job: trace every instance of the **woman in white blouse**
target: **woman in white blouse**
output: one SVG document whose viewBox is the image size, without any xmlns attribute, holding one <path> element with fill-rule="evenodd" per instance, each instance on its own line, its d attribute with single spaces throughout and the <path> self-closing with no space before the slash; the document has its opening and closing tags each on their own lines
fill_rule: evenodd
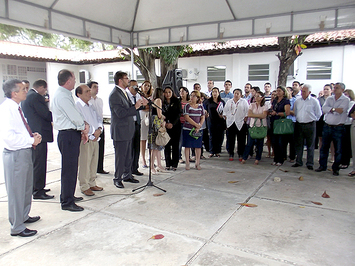
<svg viewBox="0 0 355 266">
<path fill-rule="evenodd" d="M 249 108 L 248 115 L 251 119 L 250 120 L 250 124 L 251 128 L 254 124 L 257 126 L 261 126 L 261 120 L 263 126 L 266 126 L 267 124 L 266 118 L 268 113 L 268 105 L 265 105 L 265 100 L 264 93 L 259 91 L 260 92 L 256 92 L 255 97 L 256 102 L 252 103 L 251 104 Z M 244 164 L 245 162 L 248 158 L 250 151 L 253 147 L 255 144 L 256 148 L 256 159 L 254 163 L 255 164 L 257 165 L 260 161 L 263 149 L 264 138 L 260 139 L 255 139 L 251 138 L 250 134 L 248 134 L 248 138 L 247 145 L 245 149 L 241 163 Z M 256 124 L 255 122 L 256 119 Z"/>
<path fill-rule="evenodd" d="M 233 161 L 235 145 L 235 140 L 237 136 L 238 143 L 237 148 L 237 152 L 239 156 L 239 160 L 241 161 L 244 152 L 246 139 L 247 130 L 247 126 L 245 122 L 248 111 L 249 106 L 247 101 L 242 97 L 242 89 L 235 89 L 233 92 L 234 96 L 233 99 L 228 100 L 224 108 L 223 114 L 226 118 L 227 129 L 228 133 L 227 135 L 229 146 L 228 150 L 229 154 L 229 160 Z"/>
</svg>

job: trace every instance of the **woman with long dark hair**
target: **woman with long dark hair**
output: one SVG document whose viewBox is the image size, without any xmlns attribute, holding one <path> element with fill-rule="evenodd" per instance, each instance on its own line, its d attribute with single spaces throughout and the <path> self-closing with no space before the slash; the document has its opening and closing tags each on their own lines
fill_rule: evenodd
<svg viewBox="0 0 355 266">
<path fill-rule="evenodd" d="M 146 156 L 146 150 L 148 135 L 148 127 L 149 125 L 145 123 L 146 119 L 149 115 L 149 107 L 147 104 L 146 109 L 140 111 L 141 121 L 141 135 L 140 150 L 143 162 L 143 168 L 147 168 L 148 167 L 146 161 L 145 154 Z M 152 86 L 150 82 L 148 81 L 144 81 L 141 86 L 141 90 L 143 94 L 146 98 L 151 99 L 153 92 Z"/>
<path fill-rule="evenodd" d="M 274 121 L 286 116 L 290 115 L 290 102 L 287 96 L 288 95 L 285 87 L 281 86 L 278 86 L 276 92 L 276 97 L 272 103 L 272 110 L 270 114 L 271 116 L 270 121 L 271 119 L 271 128 L 274 129 Z M 285 157 L 286 151 L 287 135 L 283 135 L 277 134 L 272 133 L 272 139 L 274 150 L 274 161 L 271 165 L 281 166 L 286 158 Z"/>
<path fill-rule="evenodd" d="M 210 153 L 209 157 L 220 157 L 221 149 L 223 138 L 224 131 L 226 128 L 226 124 L 224 119 L 222 115 L 225 102 L 221 99 L 218 88 L 214 87 L 212 90 L 212 95 L 208 100 L 206 106 L 209 117 L 208 117 L 210 128 L 209 127 L 210 137 Z"/>
<path fill-rule="evenodd" d="M 258 90 L 255 95 L 255 102 L 250 104 L 248 112 L 248 116 L 250 119 L 250 127 L 257 126 L 261 126 L 261 122 L 263 126 L 267 126 L 266 118 L 268 113 L 268 105 L 265 104 L 265 100 L 264 93 Z M 247 145 L 245 149 L 241 163 L 244 164 L 248 158 L 251 150 L 252 150 L 255 144 L 256 148 L 256 158 L 254 164 L 258 165 L 261 158 L 262 152 L 263 150 L 264 138 L 258 139 L 253 139 L 250 135 L 248 131 L 248 136 Z"/>
<path fill-rule="evenodd" d="M 179 159 L 179 142 L 180 138 L 181 130 L 180 116 L 182 112 L 180 102 L 178 98 L 175 95 L 171 87 L 167 86 L 164 90 L 163 114 L 165 117 L 165 122 L 166 122 L 165 126 L 169 135 L 171 139 L 170 140 L 165 147 L 164 151 L 166 166 L 166 170 L 171 170 L 176 171 L 178 165 Z"/>
<path fill-rule="evenodd" d="M 183 111 L 185 106 L 190 100 L 189 90 L 185 87 L 181 86 L 179 91 L 180 93 L 180 97 L 179 97 L 181 108 L 182 112 Z M 180 117 L 181 129 L 180 139 L 179 144 L 179 163 L 185 163 L 182 158 L 182 142 L 183 136 L 182 138 L 183 130 L 183 124 L 185 123 L 185 119 L 183 113 L 182 113 Z"/>
</svg>

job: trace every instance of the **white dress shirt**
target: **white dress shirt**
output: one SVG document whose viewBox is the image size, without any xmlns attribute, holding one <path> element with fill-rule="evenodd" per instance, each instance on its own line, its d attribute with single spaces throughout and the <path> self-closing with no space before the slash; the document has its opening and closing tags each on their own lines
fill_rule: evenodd
<svg viewBox="0 0 355 266">
<path fill-rule="evenodd" d="M 7 97 L 4 102 L 0 106 L 0 122 L 1 126 L 0 129 L 1 139 L 3 140 L 4 148 L 14 151 L 15 150 L 23 149 L 27 148 L 31 148 L 34 142 L 34 138 L 30 136 L 21 117 L 19 110 L 18 111 L 19 105 L 15 101 Z"/>
<path fill-rule="evenodd" d="M 129 98 L 133 105 L 135 105 L 135 103 L 133 95 L 127 87 L 126 92 Z M 135 96 L 136 97 L 136 101 L 137 101 L 142 98 L 140 94 L 137 93 Z M 134 118 L 134 121 L 137 121 L 137 116 L 132 117 Z"/>
<path fill-rule="evenodd" d="M 233 97 L 233 99 L 228 100 L 225 106 L 223 111 L 223 115 L 226 116 L 226 120 L 227 128 L 228 128 L 233 125 L 234 122 L 240 131 L 244 123 L 244 119 L 247 115 L 249 107 L 248 102 L 244 98 L 240 98 L 237 102 L 235 102 Z"/>
<path fill-rule="evenodd" d="M 318 100 L 309 95 L 306 99 L 301 98 L 303 97 L 297 99 L 294 104 L 293 110 L 295 114 L 296 120 L 297 122 L 302 123 L 309 123 L 314 121 L 318 121 L 322 114 L 322 112 Z"/>
<path fill-rule="evenodd" d="M 345 123 L 347 119 L 347 111 L 349 107 L 349 102 L 350 102 L 349 98 L 342 94 L 336 101 L 334 95 L 328 97 L 322 108 L 323 113 L 325 114 L 324 119 L 326 124 L 333 125 L 345 124 Z M 337 112 L 329 112 L 333 109 L 331 108 L 343 108 L 343 112 L 341 114 Z"/>
<path fill-rule="evenodd" d="M 92 97 L 89 102 L 90 103 L 92 104 L 98 116 L 99 116 L 101 121 L 103 121 L 103 100 L 101 98 L 97 97 L 94 98 Z"/>
<path fill-rule="evenodd" d="M 102 129 L 102 122 L 99 116 L 96 112 L 93 106 L 89 101 L 88 105 L 79 98 L 76 103 L 77 108 L 79 111 L 83 116 L 85 120 L 89 125 L 90 126 L 88 135 L 90 140 L 96 139 L 95 138 L 94 133 L 97 129 L 101 127 Z"/>
</svg>

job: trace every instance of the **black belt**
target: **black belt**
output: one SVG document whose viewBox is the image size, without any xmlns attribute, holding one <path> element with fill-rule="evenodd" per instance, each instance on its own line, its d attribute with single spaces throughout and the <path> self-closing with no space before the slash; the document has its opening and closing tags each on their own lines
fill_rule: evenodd
<svg viewBox="0 0 355 266">
<path fill-rule="evenodd" d="M 81 130 L 71 129 L 66 129 L 62 130 L 58 130 L 61 131 L 70 131 L 77 132 L 81 132 Z"/>
<path fill-rule="evenodd" d="M 326 123 L 327 126 L 332 127 L 340 127 L 344 126 L 344 124 L 332 125 Z"/>
<path fill-rule="evenodd" d="M 307 123 L 303 123 L 297 122 L 297 123 L 302 125 L 306 125 L 311 124 L 316 122 L 314 121 L 312 121 Z"/>
</svg>

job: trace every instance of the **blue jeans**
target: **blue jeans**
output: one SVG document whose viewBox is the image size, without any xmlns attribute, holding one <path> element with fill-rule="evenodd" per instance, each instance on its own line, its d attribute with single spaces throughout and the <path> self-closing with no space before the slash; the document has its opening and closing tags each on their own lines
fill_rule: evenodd
<svg viewBox="0 0 355 266">
<path fill-rule="evenodd" d="M 324 124 L 322 136 L 322 146 L 320 152 L 320 157 L 319 161 L 320 165 L 320 168 L 325 169 L 327 168 L 327 163 L 329 152 L 330 145 L 333 140 L 335 151 L 335 158 L 334 162 L 332 166 L 333 171 L 337 171 L 339 170 L 339 166 L 341 162 L 342 144 L 342 139 L 345 133 L 345 129 L 344 125 L 340 126 L 331 126 L 327 124 Z"/>
<path fill-rule="evenodd" d="M 247 160 L 250 153 L 250 152 L 255 144 L 256 148 L 256 160 L 260 161 L 261 159 L 262 152 L 263 150 L 264 138 L 260 139 L 255 139 L 251 138 L 250 134 L 248 133 L 247 145 L 246 146 L 243 155 L 243 160 Z"/>
</svg>

